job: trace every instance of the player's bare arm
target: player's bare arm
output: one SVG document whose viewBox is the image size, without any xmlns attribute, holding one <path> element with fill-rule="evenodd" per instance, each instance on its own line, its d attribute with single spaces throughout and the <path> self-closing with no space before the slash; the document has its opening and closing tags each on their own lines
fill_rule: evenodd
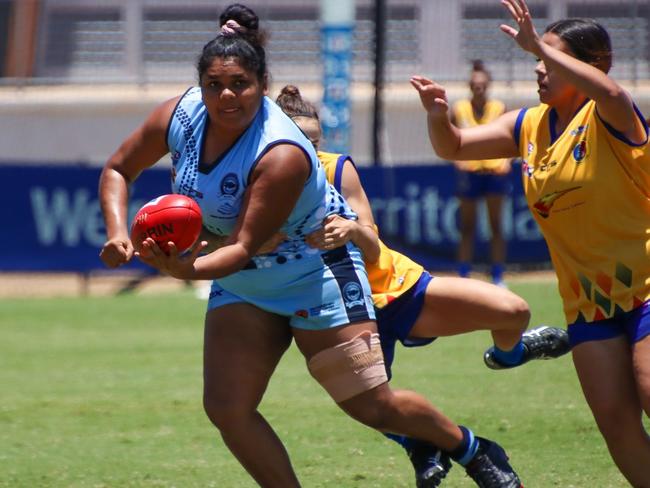
<svg viewBox="0 0 650 488">
<path fill-rule="evenodd" d="M 163 103 L 152 112 L 144 123 L 130 135 L 127 139 L 109 159 L 102 172 L 99 184 L 99 193 L 100 203 L 106 224 L 107 234 L 107 240 L 100 253 L 100 257 L 107 267 L 114 268 L 126 263 L 133 257 L 133 247 L 130 240 L 127 226 L 128 192 L 128 185 L 135 180 L 142 170 L 153 165 L 168 152 L 165 135 L 170 117 L 178 98 Z"/>
<path fill-rule="evenodd" d="M 312 247 L 324 250 L 340 247 L 351 241 L 361 249 L 365 261 L 373 263 L 379 259 L 380 251 L 377 233 L 369 201 L 362 186 L 357 172 L 354 165 L 347 159 L 344 163 L 341 180 L 341 192 L 352 209 L 357 215 L 357 220 L 350 220 L 338 215 L 330 215 L 324 220 L 323 227 L 307 236 L 305 241 Z"/>
<path fill-rule="evenodd" d="M 228 244 L 228 240 L 230 236 L 226 235 L 223 236 L 214 234 L 204 227 L 203 227 L 198 241 L 204 241 L 208 244 L 203 248 L 202 253 L 207 254 L 223 247 Z M 257 254 L 263 254 L 272 253 L 288 236 L 280 231 L 271 237 L 266 243 L 262 245 Z"/>
<path fill-rule="evenodd" d="M 459 129 L 452 124 L 448 115 L 448 104 L 444 87 L 422 76 L 413 76 L 410 83 L 418 91 L 423 107 L 427 113 L 428 132 L 433 149 L 439 157 L 453 161 L 460 160 L 494 159 L 506 157 L 514 157 L 519 154 L 515 143 L 514 128 L 518 112 L 514 111 L 507 113 L 490 123 L 465 129 Z"/>
<path fill-rule="evenodd" d="M 351 240 L 360 248 L 366 261 L 374 263 L 379 259 L 380 253 L 379 241 L 375 223 L 369 200 L 362 186 L 357 170 L 351 162 L 346 160 L 344 163 L 341 181 L 341 191 L 350 206 L 358 216 Z"/>
<path fill-rule="evenodd" d="M 178 279 L 206 280 L 224 277 L 241 270 L 267 241 L 271 239 L 280 229 L 291 213 L 301 193 L 310 171 L 309 164 L 302 150 L 293 145 L 281 144 L 273 148 L 260 160 L 251 177 L 251 182 L 245 193 L 238 222 L 226 245 L 207 255 L 198 258 L 201 249 L 196 249 L 188 256 L 180 256 L 172 249 L 168 257 L 152 242 L 152 256 L 142 260 L 148 264 Z"/>
<path fill-rule="evenodd" d="M 640 143 L 645 142 L 646 136 L 642 123 L 636 115 L 631 96 L 614 80 L 595 65 L 589 64 L 574 57 L 558 36 L 548 32 L 541 38 L 534 28 L 532 18 L 525 1 L 521 0 L 503 0 L 502 2 L 518 26 L 518 30 L 507 25 L 501 25 L 501 30 L 516 41 L 522 49 L 531 53 L 543 62 L 546 70 L 552 70 L 576 87 L 586 98 L 594 100 L 597 104 L 599 116 L 633 142 Z"/>
</svg>

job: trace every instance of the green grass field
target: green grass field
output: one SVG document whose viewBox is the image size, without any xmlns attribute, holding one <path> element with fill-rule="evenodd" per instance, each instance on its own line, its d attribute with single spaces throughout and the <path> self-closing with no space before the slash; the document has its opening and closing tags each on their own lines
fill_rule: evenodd
<svg viewBox="0 0 650 488">
<path fill-rule="evenodd" d="M 187 292 L 157 296 L 141 296 L 0 300 L 0 488 L 71 487 L 79 488 L 130 487 L 251 487 L 256 486 L 229 453 L 201 409 L 201 369 L 203 304 Z M 602 488 L 627 486 L 610 459 L 581 394 L 570 358 L 534 363 L 510 371 L 490 371 L 482 364 L 482 352 L 490 340 L 487 332 L 442 339 L 425 348 L 398 349 L 392 386 L 416 389 L 458 422 L 472 427 L 477 434 L 497 439 L 506 449 L 527 488 L 567 487 Z M 344 416 L 309 375 L 300 355 L 293 346 L 283 359 L 261 408 L 286 444 L 304 487 L 414 487 L 411 465 L 399 446 Z M 564 323 L 554 282 L 513 284 L 513 289 L 530 301 L 534 323 Z M 475 486 L 456 465 L 443 485 L 450 487 Z"/>
</svg>

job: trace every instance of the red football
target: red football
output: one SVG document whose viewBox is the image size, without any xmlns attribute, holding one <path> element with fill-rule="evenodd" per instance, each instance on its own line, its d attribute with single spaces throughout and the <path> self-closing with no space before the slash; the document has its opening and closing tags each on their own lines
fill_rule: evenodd
<svg viewBox="0 0 650 488">
<path fill-rule="evenodd" d="M 164 252 L 168 251 L 168 241 L 174 242 L 179 252 L 183 252 L 192 247 L 199 237 L 202 227 L 202 217 L 200 208 L 194 200 L 184 195 L 168 194 L 157 197 L 145 204 L 135 215 L 131 228 L 131 240 L 135 249 L 139 251 L 144 240 L 150 236 Z"/>
</svg>

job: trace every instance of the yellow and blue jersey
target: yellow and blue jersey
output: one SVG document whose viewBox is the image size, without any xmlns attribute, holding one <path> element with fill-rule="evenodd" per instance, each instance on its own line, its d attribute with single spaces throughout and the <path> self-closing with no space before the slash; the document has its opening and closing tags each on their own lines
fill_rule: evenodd
<svg viewBox="0 0 650 488">
<path fill-rule="evenodd" d="M 495 100 L 488 100 L 485 105 L 483 113 L 481 117 L 477 119 L 470 100 L 459 100 L 454 104 L 452 109 L 455 121 L 455 125 L 460 128 L 469 128 L 485 124 L 494 120 L 505 112 L 505 106 L 501 101 Z M 506 164 L 507 159 L 493 159 L 489 160 L 479 160 L 467 162 L 469 171 L 475 172 L 499 168 Z"/>
<path fill-rule="evenodd" d="M 376 263 L 364 262 L 370 283 L 373 300 L 376 308 L 382 308 L 411 288 L 420 278 L 424 268 L 405 256 L 389 248 L 380 240 L 380 257 Z M 341 180 L 344 162 L 348 160 L 353 164 L 352 159 L 347 155 L 318 152 L 318 157 L 324 169 L 328 181 L 341 193 Z"/>
<path fill-rule="evenodd" d="M 545 104 L 522 110 L 517 118 L 514 135 L 522 158 L 522 178 L 528 205 L 545 237 L 558 278 L 567 323 L 590 322 L 613 317 L 637 307 L 650 298 L 650 155 L 647 150 L 647 140 L 642 144 L 632 143 L 601 119 L 594 101 L 587 101 L 578 111 L 562 134 L 555 134 L 556 111 Z"/>
</svg>

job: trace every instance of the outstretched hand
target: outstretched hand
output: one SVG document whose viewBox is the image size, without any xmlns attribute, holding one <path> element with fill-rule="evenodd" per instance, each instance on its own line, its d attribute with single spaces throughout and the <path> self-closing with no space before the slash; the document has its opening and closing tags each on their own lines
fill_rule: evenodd
<svg viewBox="0 0 650 488">
<path fill-rule="evenodd" d="M 199 255 L 208 244 L 207 241 L 202 241 L 194 247 L 189 254 L 181 256 L 176 246 L 172 241 L 168 242 L 169 254 L 165 253 L 152 238 L 147 238 L 142 244 L 141 252 L 135 252 L 135 254 L 140 260 L 166 274 L 178 279 L 194 279 L 194 263 Z"/>
<path fill-rule="evenodd" d="M 507 9 L 518 26 L 519 31 L 508 25 L 504 24 L 500 26 L 501 31 L 514 39 L 522 49 L 537 55 L 539 52 L 539 47 L 542 42 L 534 27 L 531 15 L 525 0 L 501 0 L 501 4 Z"/>
<path fill-rule="evenodd" d="M 445 89 L 440 85 L 427 78 L 417 75 L 413 75 L 410 80 L 411 85 L 417 90 L 424 108 L 431 117 L 442 117 L 447 118 L 447 114 L 449 107 L 447 100 Z"/>
</svg>

